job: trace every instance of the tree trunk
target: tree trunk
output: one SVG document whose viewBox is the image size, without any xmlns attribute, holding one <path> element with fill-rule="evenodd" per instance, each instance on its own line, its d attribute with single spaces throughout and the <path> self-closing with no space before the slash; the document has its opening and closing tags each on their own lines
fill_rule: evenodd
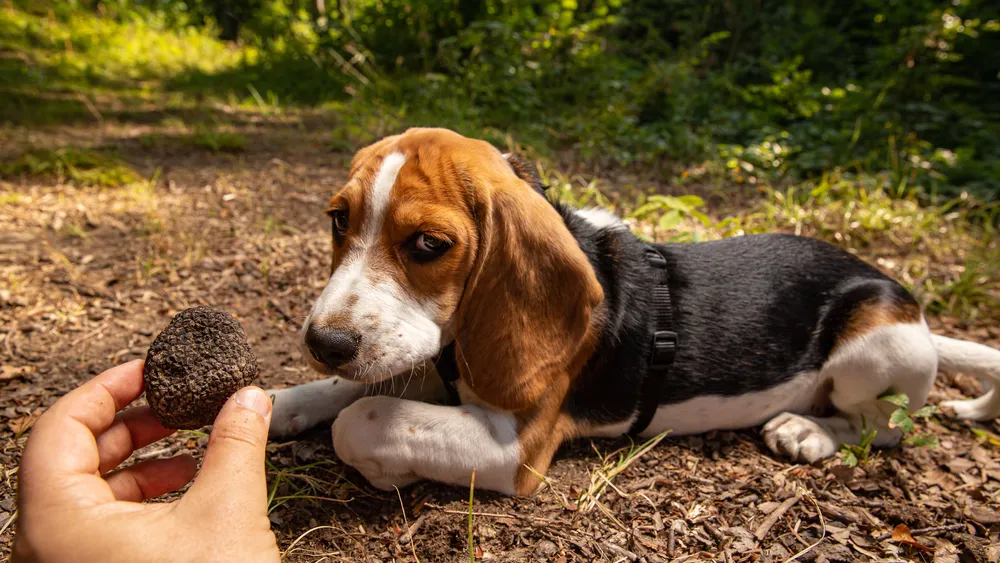
<svg viewBox="0 0 1000 563">
<path fill-rule="evenodd" d="M 235 8 L 230 1 L 223 0 L 215 2 L 215 18 L 220 28 L 220 33 L 219 38 L 226 41 L 235 41 L 239 38 L 240 23 L 240 19 Z"/>
</svg>

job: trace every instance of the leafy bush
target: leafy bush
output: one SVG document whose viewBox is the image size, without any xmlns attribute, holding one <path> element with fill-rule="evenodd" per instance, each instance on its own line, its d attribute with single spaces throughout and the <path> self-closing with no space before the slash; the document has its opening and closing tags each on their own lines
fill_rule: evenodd
<svg viewBox="0 0 1000 563">
<path fill-rule="evenodd" d="M 763 4 L 756 0 L 470 0 L 319 2 L 312 0 L 118 0 L 100 3 L 95 17 L 77 2 L 17 1 L 19 9 L 0 11 L 0 37 L 5 48 L 33 52 L 40 65 L 16 71 L 15 80 L 99 84 L 162 79 L 173 90 L 270 107 L 286 104 L 326 105 L 344 109 L 351 127 L 374 117 L 399 126 L 436 123 L 470 131 L 494 131 L 544 151 L 572 149 L 593 165 L 661 165 L 672 162 L 737 161 L 753 166 L 750 177 L 768 183 L 814 178 L 833 170 L 889 174 L 895 193 L 951 197 L 965 191 L 990 202 L 1000 197 L 1000 57 L 1000 5 L 986 0 L 858 0 L 820 4 L 803 0 Z M 228 46 L 209 37 L 214 33 L 240 41 Z M 367 136 L 382 126 L 365 126 Z"/>
</svg>

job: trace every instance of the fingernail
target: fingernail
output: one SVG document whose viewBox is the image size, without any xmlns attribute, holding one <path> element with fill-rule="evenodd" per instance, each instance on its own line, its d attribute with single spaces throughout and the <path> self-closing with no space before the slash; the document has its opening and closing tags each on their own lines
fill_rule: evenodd
<svg viewBox="0 0 1000 563">
<path fill-rule="evenodd" d="M 270 414 L 272 406 L 270 399 L 263 391 L 255 387 L 246 387 L 237 392 L 234 399 L 237 404 L 250 409 L 256 412 L 265 418 Z"/>
</svg>

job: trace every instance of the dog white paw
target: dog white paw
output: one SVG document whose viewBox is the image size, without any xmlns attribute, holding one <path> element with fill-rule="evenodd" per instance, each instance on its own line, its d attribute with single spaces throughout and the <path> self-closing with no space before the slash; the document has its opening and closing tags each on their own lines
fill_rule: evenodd
<svg viewBox="0 0 1000 563">
<path fill-rule="evenodd" d="M 270 390 L 265 391 L 272 401 L 272 414 L 269 432 L 269 438 L 282 438 L 295 435 L 302 432 L 316 424 L 310 421 L 308 413 L 304 411 L 303 406 L 296 398 L 296 393 L 292 389 Z"/>
<path fill-rule="evenodd" d="M 762 431 L 764 440 L 768 447 L 777 454 L 786 456 L 796 461 L 812 463 L 833 455 L 837 451 L 839 443 L 821 424 L 814 420 L 800 415 L 789 413 L 782 413 L 771 420 L 765 425 Z"/>
<path fill-rule="evenodd" d="M 360 472 L 375 488 L 391 491 L 394 487 L 403 487 L 419 480 L 419 476 L 410 470 L 409 448 L 397 438 L 392 409 L 399 404 L 399 399 L 381 396 L 363 398 L 343 410 L 334 422 L 332 429 L 334 449 L 340 459 Z"/>
<path fill-rule="evenodd" d="M 335 377 L 329 379 L 316 381 L 283 389 L 265 391 L 272 398 L 273 410 L 269 433 L 270 438 L 281 438 L 295 435 L 334 418 L 345 407 L 362 396 L 366 388 L 364 384 Z"/>
</svg>

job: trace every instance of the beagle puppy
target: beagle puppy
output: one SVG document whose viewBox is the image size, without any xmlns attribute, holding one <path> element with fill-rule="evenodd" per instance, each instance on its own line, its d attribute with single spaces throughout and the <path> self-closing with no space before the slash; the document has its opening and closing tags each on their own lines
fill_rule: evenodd
<svg viewBox="0 0 1000 563">
<path fill-rule="evenodd" d="M 330 419 L 336 453 L 377 487 L 389 490 L 424 478 L 467 487 L 474 470 L 477 486 L 509 494 L 528 495 L 538 487 L 559 444 L 575 437 L 614 437 L 632 430 L 645 438 L 667 431 L 679 435 L 763 425 L 764 442 L 776 453 L 808 463 L 833 455 L 842 443 L 857 444 L 865 424 L 876 427 L 875 446 L 893 446 L 902 435 L 887 423 L 894 406 L 877 399 L 887 392 L 906 393 L 913 409 L 925 403 L 939 368 L 977 375 L 995 386 L 979 399 L 947 403 L 960 418 L 984 420 L 1000 416 L 1000 350 L 931 334 L 916 301 L 902 286 L 844 250 L 814 239 L 776 234 L 747 236 L 703 243 L 644 245 L 612 214 L 596 209 L 580 210 L 549 202 L 531 169 L 487 143 L 441 129 L 412 129 L 362 149 L 354 158 L 347 183 L 334 194 L 327 209 L 332 225 L 332 272 L 304 325 L 301 336 L 312 368 L 333 378 L 272 392 L 274 403 L 271 436 L 288 436 Z M 668 371 L 651 367 L 659 304 L 650 252 L 661 257 L 676 352 Z M 459 406 L 443 405 L 445 386 L 432 372 L 435 361 L 457 366 Z M 644 409 L 652 418 L 635 428 Z"/>
</svg>

